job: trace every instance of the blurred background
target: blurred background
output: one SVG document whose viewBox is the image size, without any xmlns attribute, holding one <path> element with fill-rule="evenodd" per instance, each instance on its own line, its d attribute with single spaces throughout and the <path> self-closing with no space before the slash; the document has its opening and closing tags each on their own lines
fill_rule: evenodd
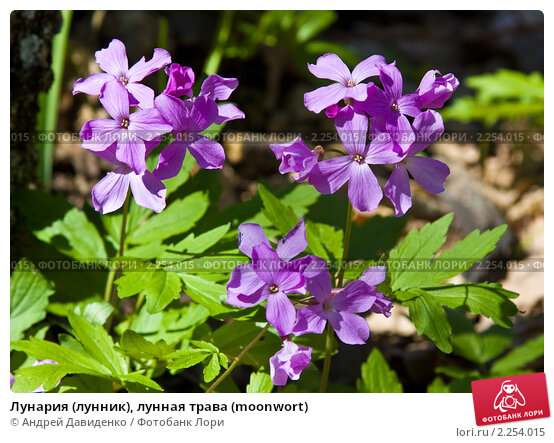
<svg viewBox="0 0 554 443">
<path fill-rule="evenodd" d="M 444 193 L 430 196 L 413 183 L 414 204 L 407 216 L 397 220 L 387 200 L 372 214 L 357 214 L 351 258 L 367 258 L 389 249 L 408 231 L 453 210 L 456 217 L 446 248 L 475 229 L 485 230 L 507 222 L 509 228 L 491 259 L 527 263 L 537 271 L 527 272 L 490 266 L 470 271 L 457 281 L 496 281 L 521 295 L 516 301 L 519 311 L 512 334 L 516 345 L 542 332 L 544 287 L 542 268 L 544 220 L 543 72 L 544 66 L 544 25 L 541 11 L 197 11 L 150 12 L 132 11 L 14 11 L 11 17 L 11 189 L 12 260 L 26 254 L 25 210 L 17 206 L 21 190 L 31 188 L 62 196 L 79 208 L 90 205 L 90 190 L 111 167 L 81 147 L 77 134 L 87 119 L 107 117 L 96 97 L 71 93 L 74 80 L 100 71 L 93 55 L 116 37 L 126 45 L 130 66 L 144 56 L 149 60 L 156 46 L 170 51 L 173 62 L 192 67 L 197 76 L 197 88 L 209 73 L 238 78 L 240 85 L 231 98 L 246 115 L 246 119 L 229 122 L 223 130 L 227 160 L 221 172 L 213 175 L 220 185 L 220 210 L 256 197 L 259 179 L 278 192 L 291 184 L 291 178 L 278 174 L 278 163 L 262 136 L 277 134 L 303 135 L 312 149 L 317 144 L 333 148 L 334 138 L 321 139 L 321 134 L 334 134 L 333 122 L 323 114 L 315 115 L 303 107 L 303 94 L 327 83 L 312 76 L 305 65 L 327 52 L 336 52 L 351 68 L 371 54 L 383 54 L 389 62 L 395 60 L 404 77 L 404 93 L 414 92 L 427 69 L 456 74 L 461 85 L 441 112 L 445 120 L 446 135 L 429 149 L 429 155 L 447 162 L 451 170 Z M 377 345 L 409 391 L 423 391 L 435 375 L 432 369 L 450 359 L 463 366 L 462 356 L 445 356 L 418 335 L 400 307 L 390 319 L 371 318 L 371 346 L 341 348 L 340 361 L 332 366 L 331 380 L 351 385 L 372 346 Z M 310 208 L 309 218 L 342 227 L 346 197 L 339 194 L 323 198 Z M 161 93 L 168 77 L 161 71 L 146 78 L 144 83 Z M 52 143 L 24 134 L 36 134 L 35 130 L 61 132 L 63 141 Z M 471 318 L 479 332 L 491 326 L 487 318 Z M 391 170 L 374 169 L 383 185 Z M 369 233 L 377 243 L 366 247 Z M 541 358 L 531 369 L 542 370 Z"/>
</svg>

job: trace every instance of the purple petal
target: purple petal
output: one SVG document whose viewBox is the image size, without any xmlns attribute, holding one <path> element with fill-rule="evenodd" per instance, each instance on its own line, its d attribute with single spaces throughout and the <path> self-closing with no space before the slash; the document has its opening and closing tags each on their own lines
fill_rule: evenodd
<svg viewBox="0 0 554 443">
<path fill-rule="evenodd" d="M 192 87 L 195 80 L 195 76 L 193 71 L 190 67 L 182 66 L 176 63 L 173 63 L 165 68 L 165 72 L 168 76 L 168 80 L 166 88 L 163 92 L 165 94 L 177 97 L 185 95 L 192 97 Z"/>
<path fill-rule="evenodd" d="M 304 94 L 304 104 L 307 109 L 317 114 L 328 107 L 337 103 L 341 100 L 344 99 L 349 89 L 341 83 L 335 83 L 328 86 L 321 87 L 313 91 Z"/>
<path fill-rule="evenodd" d="M 387 116 L 392 112 L 391 107 L 391 101 L 380 88 L 373 84 L 367 85 L 367 96 L 366 100 L 358 103 L 356 103 L 356 107 L 361 109 L 366 112 L 372 117 L 377 116 Z"/>
<path fill-rule="evenodd" d="M 132 193 L 136 203 L 140 206 L 150 209 L 157 213 L 161 212 L 165 208 L 166 204 L 165 199 L 167 191 L 160 179 L 150 172 L 146 170 L 143 174 L 139 175 L 131 174 L 130 184 Z"/>
<path fill-rule="evenodd" d="M 459 85 L 459 80 L 451 73 L 445 75 L 441 77 L 439 71 L 431 70 L 425 74 L 416 92 L 419 96 L 421 107 L 426 108 L 442 108 L 446 100 L 448 100 Z"/>
<path fill-rule="evenodd" d="M 404 157 L 403 155 L 399 155 L 394 149 L 394 144 L 389 133 L 384 132 L 376 135 L 372 140 L 368 147 L 365 157 L 365 162 L 370 165 L 373 164 L 393 164 L 401 161 Z"/>
<path fill-rule="evenodd" d="M 292 330 L 292 333 L 297 336 L 309 333 L 321 334 L 324 330 L 327 321 L 326 316 L 320 304 L 316 305 L 308 306 L 298 310 L 297 315 L 297 321 Z"/>
<path fill-rule="evenodd" d="M 367 85 L 362 83 L 351 87 L 348 87 L 346 92 L 345 94 L 345 98 L 351 98 L 357 101 L 362 101 L 366 100 L 367 96 Z"/>
<path fill-rule="evenodd" d="M 206 96 L 199 96 L 193 103 L 189 102 L 184 102 L 187 107 L 188 113 L 187 117 L 185 121 L 184 129 L 190 132 L 201 132 L 210 126 L 218 117 L 218 109 L 217 105 L 213 100 Z"/>
<path fill-rule="evenodd" d="M 146 169 L 145 156 L 146 152 L 145 145 L 143 140 L 131 134 L 127 134 L 127 137 L 118 141 L 116 153 L 116 157 L 118 161 L 130 167 L 137 174 L 142 174 Z"/>
<path fill-rule="evenodd" d="M 145 57 L 143 57 L 134 65 L 128 70 L 128 78 L 129 82 L 138 82 L 145 77 L 167 65 L 171 63 L 171 57 L 168 51 L 157 47 L 154 51 L 153 57 L 147 62 L 145 61 Z"/>
<path fill-rule="evenodd" d="M 270 147 L 278 160 L 282 160 L 279 170 L 281 174 L 291 173 L 289 172 L 300 174 L 295 180 L 300 181 L 304 180 L 318 162 L 319 156 L 318 152 L 310 150 L 300 136 L 290 142 L 285 144 L 272 144 Z"/>
<path fill-rule="evenodd" d="M 278 286 L 278 280 L 288 276 L 288 272 L 284 277 L 282 269 L 282 263 L 278 255 L 271 247 L 264 243 L 253 246 L 252 251 L 252 262 L 253 268 L 260 279 L 265 282 L 269 286 Z"/>
<path fill-rule="evenodd" d="M 428 192 L 434 194 L 439 193 L 444 191 L 444 183 L 450 172 L 450 171 L 447 165 L 437 160 L 430 158 L 419 156 L 409 157 L 406 160 L 406 167 L 418 183 Z"/>
<path fill-rule="evenodd" d="M 362 212 L 368 211 L 372 211 L 378 207 L 383 195 L 381 188 L 375 176 L 367 164 L 360 164 L 356 162 L 352 163 L 351 175 L 348 188 L 348 195 L 353 207 Z"/>
<path fill-rule="evenodd" d="M 124 119 L 129 119 L 129 100 L 128 93 L 124 86 L 115 81 L 108 81 L 102 86 L 99 98 L 100 102 L 112 118 L 120 123 Z"/>
<path fill-rule="evenodd" d="M 409 177 L 405 165 L 399 165 L 397 164 L 390 176 L 385 187 L 385 194 L 392 203 L 395 209 L 395 217 L 403 216 L 407 210 L 411 207 L 411 195 Z"/>
<path fill-rule="evenodd" d="M 113 142 L 110 146 L 105 149 L 101 151 L 91 151 L 95 155 L 100 158 L 110 163 L 115 164 L 119 166 L 124 166 L 127 168 L 126 166 L 121 164 L 117 159 L 115 155 L 116 150 L 118 146 L 114 143 Z"/>
<path fill-rule="evenodd" d="M 393 139 L 394 145 L 394 149 L 400 154 L 406 154 L 413 144 L 416 138 L 411 125 L 406 116 L 398 112 L 390 115 L 386 122 L 386 129 Z"/>
<path fill-rule="evenodd" d="M 172 126 L 174 133 L 181 133 L 185 128 L 185 122 L 189 114 L 184 101 L 176 97 L 165 94 L 161 94 L 155 98 L 154 103 L 156 108 L 164 119 Z"/>
<path fill-rule="evenodd" d="M 80 93 L 85 93 L 91 95 L 99 95 L 102 87 L 106 82 L 111 81 L 116 81 L 113 75 L 105 73 L 95 73 L 90 75 L 85 79 L 80 78 L 74 83 L 73 90 L 73 95 Z"/>
<path fill-rule="evenodd" d="M 353 160 L 348 156 L 342 156 L 319 162 L 312 170 L 309 176 L 309 183 L 315 187 L 321 194 L 332 194 L 342 187 L 350 177 Z"/>
<path fill-rule="evenodd" d="M 311 276 L 307 277 L 307 289 L 310 294 L 321 304 L 325 303 L 331 296 L 332 284 L 329 272 L 326 265 L 325 268 L 316 273 Z"/>
<path fill-rule="evenodd" d="M 129 187 L 130 178 L 132 171 L 126 167 L 119 167 L 109 173 L 101 180 L 96 184 L 92 190 L 92 199 L 95 210 L 103 214 L 106 214 L 117 210 L 122 206 L 126 198 Z"/>
<path fill-rule="evenodd" d="M 417 117 L 417 116 L 422 113 L 418 95 L 416 94 L 406 94 L 398 99 L 397 104 L 399 111 L 403 114 L 413 117 Z"/>
<path fill-rule="evenodd" d="M 252 251 L 253 247 L 263 243 L 270 247 L 269 241 L 263 229 L 260 225 L 253 223 L 244 223 L 239 226 L 238 231 L 238 249 L 248 257 L 252 258 Z"/>
<path fill-rule="evenodd" d="M 346 312 L 329 312 L 328 319 L 336 333 L 338 337 L 343 343 L 355 345 L 356 344 L 365 344 L 370 335 L 369 326 L 366 320 L 358 315 Z"/>
<path fill-rule="evenodd" d="M 306 281 L 302 273 L 295 269 L 297 267 L 295 261 L 287 263 L 277 263 L 275 260 L 275 268 L 279 267 L 279 271 L 274 273 L 274 281 L 281 291 L 287 294 L 293 293 L 304 294 L 306 293 Z"/>
<path fill-rule="evenodd" d="M 375 267 L 370 267 L 364 271 L 364 273 L 360 276 L 359 280 L 363 281 L 371 286 L 375 286 L 381 283 L 385 280 L 386 276 L 386 266 L 373 266 Z"/>
<path fill-rule="evenodd" d="M 159 158 L 158 164 L 153 172 L 159 179 L 166 180 L 175 177 L 180 172 L 186 153 L 186 149 L 184 145 L 178 141 L 174 141 L 161 151 Z"/>
<path fill-rule="evenodd" d="M 127 75 L 128 67 L 128 63 L 125 46 L 122 42 L 116 39 L 113 39 L 107 48 L 100 50 L 95 53 L 96 61 L 102 70 L 115 76 L 118 78 L 121 76 Z"/>
<path fill-rule="evenodd" d="M 289 261 L 306 249 L 307 245 L 306 234 L 306 230 L 304 221 L 301 221 L 286 234 L 278 243 L 276 250 L 282 261 Z"/>
<path fill-rule="evenodd" d="M 239 307 L 249 307 L 257 304 L 264 300 L 268 293 L 263 291 L 265 283 L 259 279 L 251 264 L 247 263 L 237 265 L 232 271 L 230 279 L 227 285 L 227 303 Z"/>
<path fill-rule="evenodd" d="M 379 291 L 375 291 L 376 298 L 375 302 L 371 308 L 371 312 L 385 315 L 385 317 L 390 317 L 391 313 L 390 311 L 393 306 L 392 301 L 387 297 Z"/>
<path fill-rule="evenodd" d="M 357 84 L 369 77 L 379 75 L 379 65 L 383 65 L 386 64 L 385 57 L 378 55 L 372 55 L 361 62 L 355 67 L 352 73 L 352 77 L 355 83 Z"/>
<path fill-rule="evenodd" d="M 132 135 L 146 141 L 152 140 L 164 134 L 172 131 L 172 127 L 160 113 L 157 108 L 151 108 L 149 109 L 140 110 L 132 114 L 129 119 L 129 130 Z"/>
<path fill-rule="evenodd" d="M 375 289 L 364 282 L 359 280 L 355 280 L 350 283 L 335 296 L 330 301 L 332 308 L 338 311 L 343 311 L 356 313 L 368 311 L 376 300 Z"/>
<path fill-rule="evenodd" d="M 384 87 L 385 92 L 395 103 L 402 95 L 402 77 L 400 72 L 397 67 L 392 64 L 386 65 L 380 65 L 380 80 Z"/>
<path fill-rule="evenodd" d="M 308 69 L 315 77 L 332 80 L 346 85 L 352 78 L 350 71 L 343 61 L 335 54 L 331 53 L 327 53 L 319 57 L 315 65 L 311 64 L 308 64 Z"/>
<path fill-rule="evenodd" d="M 154 91 L 150 88 L 144 85 L 137 83 L 132 82 L 127 84 L 126 88 L 132 96 L 137 102 L 139 107 L 142 109 L 148 109 L 154 107 Z"/>
<path fill-rule="evenodd" d="M 340 138 L 348 153 L 351 154 L 358 154 L 363 155 L 365 151 L 368 127 L 368 117 L 362 113 L 355 111 L 352 106 L 345 106 L 338 114 L 335 120 L 336 128 Z"/>
<path fill-rule="evenodd" d="M 198 135 L 191 136 L 191 141 L 186 143 L 186 144 L 192 155 L 196 160 L 199 167 L 206 169 L 221 169 L 225 160 L 225 153 L 223 147 L 217 142 L 207 137 Z"/>
<path fill-rule="evenodd" d="M 230 121 L 238 119 L 245 119 L 245 113 L 239 109 L 234 105 L 230 103 L 218 105 L 218 115 L 214 123 L 219 125 L 227 121 Z"/>
<path fill-rule="evenodd" d="M 444 125 L 442 117 L 438 112 L 431 110 L 427 110 L 414 119 L 413 126 L 415 134 L 415 140 L 409 151 L 409 155 L 413 156 L 421 152 L 440 137 L 444 131 Z"/>
<path fill-rule="evenodd" d="M 273 294 L 270 294 L 268 298 L 266 310 L 266 317 L 269 323 L 276 328 L 280 336 L 285 336 L 291 333 L 296 320 L 296 311 L 292 303 L 289 299 L 283 292 L 280 291 Z"/>
<path fill-rule="evenodd" d="M 106 119 L 94 119 L 86 122 L 83 126 L 80 132 L 80 137 L 84 140 L 81 147 L 93 151 L 103 151 L 118 141 L 121 137 L 123 130 L 120 123 L 114 120 Z"/>
<path fill-rule="evenodd" d="M 214 100 L 228 100 L 231 94 L 238 86 L 238 80 L 235 78 L 224 78 L 216 74 L 210 74 L 203 83 L 201 88 L 200 95 L 205 95 Z"/>
</svg>

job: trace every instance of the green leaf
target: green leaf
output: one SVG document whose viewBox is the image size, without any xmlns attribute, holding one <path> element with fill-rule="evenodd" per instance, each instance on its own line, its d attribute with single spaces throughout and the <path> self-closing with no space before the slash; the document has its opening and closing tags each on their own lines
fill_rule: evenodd
<svg viewBox="0 0 554 443">
<path fill-rule="evenodd" d="M 127 374 L 123 375 L 119 375 L 118 378 L 123 381 L 139 384 L 158 391 L 163 391 L 163 389 L 154 381 L 138 372 L 134 372 Z"/>
<path fill-rule="evenodd" d="M 496 245 L 500 238 L 507 229 L 507 225 L 501 225 L 494 229 L 480 233 L 476 229 L 463 239 L 459 241 L 448 251 L 443 251 L 437 259 L 432 262 L 428 275 L 429 279 L 425 280 L 425 284 L 436 283 L 440 283 L 453 277 L 467 270 L 476 262 L 484 257 L 495 249 Z"/>
<path fill-rule="evenodd" d="M 23 334 L 29 327 L 42 320 L 46 317 L 46 308 L 48 304 L 48 299 L 54 292 L 51 288 L 48 283 L 31 262 L 23 257 L 16 266 L 10 278 L 10 340 L 18 340 L 23 337 Z"/>
<path fill-rule="evenodd" d="M 480 374 L 475 369 L 463 368 L 456 366 L 439 366 L 435 368 L 435 372 L 439 374 L 443 374 L 449 377 L 457 379 L 462 379 L 470 377 L 479 378 Z"/>
<path fill-rule="evenodd" d="M 428 385 L 427 390 L 428 393 L 447 393 L 451 392 L 449 387 L 440 377 L 437 377 Z"/>
<path fill-rule="evenodd" d="M 452 333 L 452 329 L 445 312 L 438 300 L 430 294 L 422 291 L 421 295 L 416 298 L 404 302 L 409 308 L 410 316 L 417 330 L 420 335 L 424 334 L 433 341 L 442 352 L 449 353 L 453 350 L 450 341 L 450 337 Z"/>
<path fill-rule="evenodd" d="M 108 317 L 112 314 L 113 310 L 112 305 L 104 301 L 100 302 L 94 302 L 85 304 L 83 308 L 80 306 L 76 308 L 75 313 L 81 316 L 89 322 L 96 325 L 103 325 L 106 321 Z"/>
<path fill-rule="evenodd" d="M 69 313 L 68 318 L 74 334 L 85 349 L 93 358 L 100 362 L 114 374 L 122 375 L 127 373 L 127 365 L 123 356 L 115 350 L 112 338 L 101 325 L 94 325 L 90 323 L 82 317 L 73 313 Z"/>
<path fill-rule="evenodd" d="M 127 298 L 139 293 L 149 285 L 153 277 L 154 271 L 149 271 L 145 269 L 144 271 L 124 271 L 121 277 L 114 281 L 117 286 L 117 293 L 119 298 Z"/>
<path fill-rule="evenodd" d="M 270 374 L 260 371 L 258 372 L 252 372 L 250 376 L 250 381 L 246 388 L 246 393 L 271 393 L 274 386 L 272 382 Z"/>
<path fill-rule="evenodd" d="M 167 272 L 163 270 L 159 270 L 151 273 L 151 278 L 144 289 L 146 296 L 146 308 L 149 313 L 153 314 L 161 311 L 170 303 L 174 300 L 180 298 L 181 285 L 181 281 L 178 275 L 173 272 Z"/>
<path fill-rule="evenodd" d="M 486 317 L 490 318 L 498 324 L 506 328 L 512 327 L 513 323 L 509 317 L 514 316 L 518 311 L 516 305 L 509 299 L 518 297 L 517 293 L 503 289 L 499 284 L 493 283 L 464 283 L 456 285 L 446 285 L 424 288 L 425 291 L 433 295 L 436 300 L 440 303 L 454 309 L 458 308 L 462 308 L 474 314 L 481 314 Z"/>
<path fill-rule="evenodd" d="M 225 286 L 206 280 L 201 277 L 184 273 L 178 273 L 185 285 L 185 291 L 195 302 L 200 304 L 206 308 L 212 316 L 232 311 L 234 310 L 223 305 L 222 300 L 227 298 Z"/>
<path fill-rule="evenodd" d="M 103 259 L 107 257 L 103 241 L 95 226 L 87 218 L 83 211 L 74 208 L 67 212 L 62 220 L 57 220 L 51 225 L 43 229 L 34 232 L 35 236 L 40 240 L 53 245 L 60 252 L 73 258 L 99 259 Z"/>
<path fill-rule="evenodd" d="M 421 265 L 430 260 L 444 243 L 446 239 L 446 235 L 454 214 L 450 213 L 442 217 L 433 223 L 428 223 L 420 229 L 422 230 L 412 229 L 404 239 L 399 243 L 397 247 L 390 252 L 389 259 L 397 264 L 402 266 L 393 266 L 390 272 L 391 278 L 391 287 L 393 291 L 398 290 L 402 290 L 414 287 L 418 287 L 429 279 L 429 273 L 422 271 Z"/>
<path fill-rule="evenodd" d="M 337 14 L 333 11 L 325 11 L 301 11 L 298 16 L 297 21 L 297 27 L 296 38 L 299 43 L 304 43 L 311 39 L 321 32 L 329 27 L 337 18 Z"/>
<path fill-rule="evenodd" d="M 189 234 L 185 239 L 175 245 L 174 249 L 178 251 L 185 251 L 191 254 L 200 254 L 202 253 L 217 243 L 226 235 L 231 225 L 228 223 L 208 231 L 196 237 L 193 233 Z"/>
<path fill-rule="evenodd" d="M 177 351 L 167 357 L 172 359 L 167 366 L 168 369 L 182 369 L 191 367 L 203 361 L 207 358 L 212 354 L 209 350 L 203 349 L 189 349 L 185 350 Z"/>
<path fill-rule="evenodd" d="M 491 373 L 496 374 L 505 373 L 509 373 L 518 369 L 522 368 L 529 363 L 544 355 L 544 335 L 542 334 L 527 341 L 521 345 L 515 348 L 506 355 L 498 359 L 491 367 Z"/>
<path fill-rule="evenodd" d="M 204 381 L 208 383 L 215 379 L 215 377 L 219 374 L 220 370 L 219 355 L 217 354 L 213 354 L 210 359 L 207 365 L 204 367 L 203 374 Z"/>
<path fill-rule="evenodd" d="M 298 218 L 290 207 L 284 204 L 267 189 L 261 182 L 258 186 L 258 192 L 264 204 L 264 208 L 262 211 L 271 222 L 280 232 L 284 236 L 299 222 Z"/>
<path fill-rule="evenodd" d="M 12 391 L 22 393 L 31 392 L 38 388 L 42 385 L 45 391 L 49 391 L 53 389 L 60 380 L 62 378 L 72 371 L 64 365 L 56 364 L 44 364 L 42 365 L 32 366 L 20 369 L 16 371 L 15 382 L 12 388 Z"/>
<path fill-rule="evenodd" d="M 172 236 L 186 232 L 193 227 L 198 220 L 203 216 L 208 207 L 209 200 L 206 193 L 199 191 L 172 203 L 162 212 L 153 216 L 147 221 L 135 230 L 126 240 L 132 244 L 141 244 L 163 240 Z"/>
<path fill-rule="evenodd" d="M 361 367 L 361 379 L 358 379 L 356 384 L 358 392 L 375 393 L 403 393 L 402 387 L 395 372 L 390 368 L 380 351 L 376 348 L 374 348 L 367 360 Z"/>
<path fill-rule="evenodd" d="M 174 352 L 174 349 L 166 344 L 165 340 L 160 340 L 155 343 L 153 343 L 135 332 L 131 330 L 126 330 L 120 340 L 120 346 L 125 353 L 133 358 L 142 359 L 155 359 L 160 360 L 165 358 L 170 353 Z"/>
</svg>

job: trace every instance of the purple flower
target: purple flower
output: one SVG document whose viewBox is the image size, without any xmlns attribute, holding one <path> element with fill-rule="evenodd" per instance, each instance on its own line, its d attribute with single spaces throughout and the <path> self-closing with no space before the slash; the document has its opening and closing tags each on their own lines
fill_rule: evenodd
<svg viewBox="0 0 554 443">
<path fill-rule="evenodd" d="M 15 377 L 11 372 L 10 375 L 10 389 L 12 388 L 14 383 L 15 383 Z"/>
<path fill-rule="evenodd" d="M 411 206 L 411 193 L 408 172 L 427 192 L 435 194 L 444 191 L 444 183 L 450 171 L 447 165 L 437 160 L 426 157 L 415 155 L 421 152 L 441 136 L 444 130 L 442 118 L 438 112 L 431 110 L 427 110 L 414 119 L 413 127 L 415 131 L 416 140 L 404 157 L 401 162 L 397 163 L 385 187 L 385 194 L 391 201 L 395 208 L 395 216 L 402 216 Z"/>
<path fill-rule="evenodd" d="M 166 88 L 163 92 L 165 94 L 177 97 L 185 95 L 191 97 L 192 95 L 192 89 L 195 79 L 194 71 L 189 67 L 182 66 L 176 63 L 172 63 L 171 65 L 165 67 L 165 73 L 169 76 Z"/>
<path fill-rule="evenodd" d="M 366 269 L 359 279 L 370 286 L 374 287 L 383 282 L 386 277 L 386 266 L 376 266 Z M 372 312 L 382 314 L 389 318 L 391 314 L 390 311 L 392 307 L 392 301 L 382 293 L 376 290 L 374 294 L 376 297 L 375 301 L 369 310 Z"/>
<path fill-rule="evenodd" d="M 367 99 L 360 103 L 356 103 L 357 108 L 361 109 L 373 117 L 382 116 L 385 120 L 385 124 L 386 132 L 393 134 L 402 141 L 403 153 L 407 150 L 414 138 L 412 128 L 406 116 L 415 117 L 421 113 L 421 109 L 418 94 L 412 94 L 402 95 L 402 91 L 403 83 L 401 74 L 394 64 L 381 65 L 379 74 L 384 90 L 372 84 L 367 87 Z"/>
<path fill-rule="evenodd" d="M 386 63 L 384 57 L 377 55 L 369 57 L 358 64 L 351 73 L 343 61 L 336 54 L 328 53 L 319 57 L 315 65 L 308 64 L 309 71 L 316 77 L 335 81 L 336 83 L 323 87 L 319 88 L 304 95 L 304 103 L 307 109 L 315 113 L 319 113 L 324 109 L 332 105 L 336 104 L 341 100 L 350 98 L 359 101 L 364 101 L 367 96 L 367 84 L 360 83 L 367 78 L 379 74 L 379 66 Z"/>
<path fill-rule="evenodd" d="M 388 139 L 374 139 L 370 144 L 366 144 L 366 138 L 368 130 L 368 118 L 362 113 L 355 110 L 349 105 L 341 110 L 336 119 L 336 127 L 340 137 L 349 155 L 337 157 L 317 163 L 312 170 L 309 176 L 309 183 L 315 186 L 317 190 L 323 194 L 333 194 L 348 181 L 348 196 L 353 206 L 360 211 L 371 211 L 377 208 L 383 194 L 378 182 L 369 165 L 394 163 L 402 159 L 394 152 L 392 142 Z"/>
<path fill-rule="evenodd" d="M 308 175 L 317 163 L 319 158 L 323 152 L 320 147 L 319 149 L 310 150 L 301 137 L 297 137 L 293 141 L 286 144 L 272 144 L 270 147 L 276 156 L 277 160 L 281 160 L 281 164 L 278 171 L 282 174 L 291 173 L 297 173 L 298 177 L 292 177 L 296 181 L 304 181 Z"/>
<path fill-rule="evenodd" d="M 228 303 L 235 306 L 248 307 L 255 305 L 267 299 L 266 318 L 277 330 L 282 337 L 290 333 L 296 320 L 296 310 L 287 295 L 292 293 L 305 294 L 305 278 L 302 273 L 310 258 L 292 259 L 307 248 L 306 233 L 304 222 L 300 221 L 288 234 L 279 241 L 275 252 L 271 246 L 261 226 L 253 223 L 244 223 L 239 226 L 239 250 L 252 259 L 252 264 L 240 264 L 233 269 L 230 279 L 227 285 Z"/>
<path fill-rule="evenodd" d="M 315 303 L 300 309 L 297 315 L 297 321 L 292 332 L 296 335 L 311 333 L 322 334 L 328 320 L 340 340 L 347 344 L 364 344 L 369 337 L 370 332 L 368 322 L 362 317 L 355 314 L 370 311 L 377 298 L 375 288 L 360 280 L 353 281 L 341 290 L 333 290 L 328 268 L 310 277 L 307 283 L 307 290 L 315 299 Z"/>
<path fill-rule="evenodd" d="M 116 82 L 106 82 L 101 90 L 100 101 L 112 119 L 94 119 L 86 122 L 81 129 L 80 135 L 84 141 L 81 147 L 96 152 L 100 152 L 105 150 L 113 144 L 117 146 L 115 153 L 116 158 L 119 162 L 128 166 L 137 174 L 141 174 L 146 170 L 145 155 L 146 150 L 145 143 L 154 139 L 165 133 L 170 132 L 171 128 L 155 108 L 140 110 L 131 114 L 129 108 L 129 95 L 123 86 Z"/>
<path fill-rule="evenodd" d="M 341 109 L 338 105 L 334 104 L 327 107 L 325 113 L 328 118 L 335 118 L 340 111 Z"/>
<path fill-rule="evenodd" d="M 114 145 L 103 151 L 95 152 L 95 154 L 105 160 L 118 166 L 116 169 L 110 172 L 101 180 L 95 185 L 92 191 L 92 199 L 95 210 L 103 214 L 112 212 L 120 208 L 123 204 L 127 195 L 130 186 L 135 202 L 140 206 L 148 208 L 158 213 L 162 211 L 166 205 L 165 199 L 167 191 L 161 180 L 148 170 L 143 171 L 141 174 L 136 174 L 131 168 L 116 159 L 115 145 Z M 151 142 L 146 142 L 146 156 L 160 142 L 156 140 Z"/>
<path fill-rule="evenodd" d="M 223 148 L 218 142 L 199 134 L 211 125 L 218 116 L 218 108 L 214 101 L 206 96 L 200 96 L 193 101 L 189 100 L 184 101 L 178 98 L 161 93 L 155 100 L 156 108 L 172 127 L 171 133 L 176 136 L 175 140 L 160 152 L 159 162 L 154 172 L 158 177 L 165 180 L 175 176 L 179 173 L 188 148 L 200 167 L 206 169 L 221 169 L 225 158 L 225 154 Z"/>
<path fill-rule="evenodd" d="M 216 74 L 212 74 L 206 78 L 201 87 L 199 97 L 207 97 L 214 101 L 223 100 L 228 100 L 231 94 L 238 86 L 238 80 L 235 78 L 223 78 Z M 230 103 L 217 105 L 218 113 L 213 123 L 218 124 L 237 119 L 244 119 L 245 117 L 244 113 L 234 105 Z"/>
<path fill-rule="evenodd" d="M 297 345 L 289 338 L 285 337 L 283 340 L 283 348 L 270 358 L 270 373 L 273 384 L 277 386 L 285 386 L 289 377 L 292 380 L 298 380 L 303 369 L 309 366 L 311 357 L 312 347 L 301 347 Z"/>
<path fill-rule="evenodd" d="M 146 62 L 144 57 L 129 69 L 125 46 L 121 41 L 113 39 L 107 48 L 97 51 L 95 54 L 97 62 L 104 73 L 96 73 L 91 75 L 85 79 L 79 78 L 75 83 L 73 89 L 73 94 L 81 92 L 92 95 L 97 95 L 101 94 L 103 86 L 108 82 L 114 82 L 123 85 L 126 89 L 131 98 L 131 106 L 137 105 L 143 109 L 152 108 L 154 105 L 154 91 L 150 88 L 139 83 L 143 78 L 171 63 L 171 56 L 165 49 L 155 48 L 152 59 Z"/>
<path fill-rule="evenodd" d="M 441 76 L 441 73 L 437 70 L 430 70 L 424 75 L 416 92 L 418 94 L 421 108 L 442 108 L 446 100 L 450 98 L 459 85 L 459 80 L 451 73 Z"/>
</svg>

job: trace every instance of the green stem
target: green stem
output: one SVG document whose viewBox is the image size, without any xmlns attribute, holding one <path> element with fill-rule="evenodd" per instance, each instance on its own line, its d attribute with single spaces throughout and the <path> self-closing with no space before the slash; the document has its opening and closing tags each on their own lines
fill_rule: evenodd
<svg viewBox="0 0 554 443">
<path fill-rule="evenodd" d="M 168 19 L 164 16 L 160 15 L 158 19 L 158 42 L 157 44 L 159 48 L 168 49 L 168 37 L 169 33 L 168 24 Z M 163 69 L 160 69 L 158 75 L 158 86 L 160 91 L 164 90 L 167 82 L 167 78 L 168 78 Z"/>
<path fill-rule="evenodd" d="M 338 274 L 338 282 L 337 287 L 341 288 L 343 284 L 343 280 L 346 267 L 346 262 L 348 258 L 348 254 L 350 241 L 352 222 L 352 213 L 353 207 L 349 200 L 348 205 L 345 225 L 345 234 L 343 242 L 343 252 Z"/>
<path fill-rule="evenodd" d="M 54 78 L 51 86 L 48 92 L 40 98 L 40 113 L 38 117 L 38 124 L 37 129 L 45 133 L 46 139 L 39 148 L 40 150 L 40 177 L 42 186 L 46 191 L 50 190 L 52 177 L 53 157 L 53 151 L 54 141 L 48 137 L 55 133 L 57 129 L 59 104 L 60 92 L 61 92 L 69 33 L 72 17 L 72 11 L 68 10 L 61 11 L 63 21 L 61 31 L 54 36 L 52 43 L 52 63 L 51 67 Z"/>
<path fill-rule="evenodd" d="M 205 393 L 211 393 L 233 370 L 238 364 L 244 355 L 262 338 L 269 328 L 270 324 L 268 323 L 252 341 L 245 347 L 233 361 L 226 371 L 219 377 L 217 379 L 208 389 Z"/>
<path fill-rule="evenodd" d="M 221 14 L 217 29 L 217 32 L 213 47 L 203 67 L 204 72 L 209 75 L 217 73 L 227 45 L 229 41 L 230 37 L 234 11 L 230 10 L 225 11 L 221 11 Z"/>
<path fill-rule="evenodd" d="M 327 325 L 326 335 L 325 354 L 325 358 L 322 373 L 319 392 L 322 393 L 326 392 L 328 382 L 331 363 L 331 352 L 333 336 L 333 329 L 329 323 Z"/>
<path fill-rule="evenodd" d="M 115 309 L 116 293 L 114 285 L 114 280 L 118 278 L 121 272 L 121 268 L 118 264 L 114 266 L 110 264 L 111 267 L 107 279 L 104 294 L 104 300 L 110 303 Z M 116 257 L 119 258 L 123 256 L 125 244 L 126 228 L 126 224 L 129 207 L 131 192 L 129 188 L 124 204 L 122 218 L 122 224 L 121 228 L 119 249 Z M 106 321 L 107 330 L 109 330 L 111 325 L 112 316 Z"/>
<path fill-rule="evenodd" d="M 132 311 L 129 316 L 128 322 L 127 329 L 130 329 L 135 315 L 138 313 L 144 301 L 145 297 L 145 292 L 141 291 L 138 296 L 137 301 L 134 306 Z"/>
</svg>

